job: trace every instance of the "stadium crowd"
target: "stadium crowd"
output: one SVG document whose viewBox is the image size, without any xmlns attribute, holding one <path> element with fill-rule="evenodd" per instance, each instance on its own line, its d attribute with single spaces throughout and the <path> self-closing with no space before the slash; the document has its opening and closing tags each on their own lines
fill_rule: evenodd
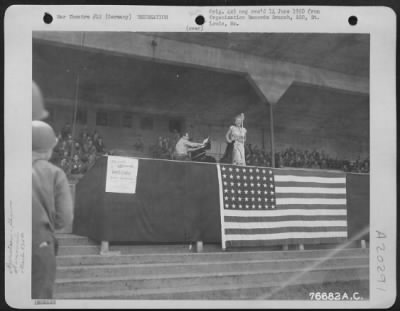
<svg viewBox="0 0 400 311">
<path fill-rule="evenodd" d="M 291 148 L 288 148 L 275 153 L 275 167 L 294 167 L 301 168 L 324 169 L 342 170 L 348 172 L 369 173 L 369 159 L 350 161 L 345 159 L 334 158 L 328 155 L 325 151 L 309 150 L 303 150 Z M 271 154 L 262 150 L 256 145 L 246 144 L 246 165 L 263 166 L 271 166 L 272 161 Z"/>
<path fill-rule="evenodd" d="M 77 139 L 72 138 L 71 127 L 67 122 L 58 135 L 58 143 L 54 150 L 51 162 L 63 169 L 68 176 L 83 174 L 93 165 L 97 157 L 106 153 L 105 145 L 101 136 L 96 130 L 90 132 L 86 126 L 80 132 Z M 348 172 L 369 173 L 369 159 L 351 161 L 345 159 L 333 158 L 324 151 L 295 149 L 290 147 L 275 153 L 275 167 L 293 167 L 302 168 L 342 170 Z M 173 156 L 176 144 L 180 137 L 179 132 L 175 131 L 169 135 L 160 136 L 157 142 L 149 147 L 149 157 L 161 159 L 173 159 Z M 272 162 L 271 153 L 264 150 L 258 146 L 253 144 L 245 144 L 246 165 L 272 167 Z M 141 141 L 135 144 L 135 149 L 144 151 L 144 143 Z"/>
<path fill-rule="evenodd" d="M 84 174 L 95 162 L 97 157 L 106 153 L 106 149 L 102 138 L 96 130 L 90 132 L 86 126 L 81 130 L 77 138 L 73 138 L 71 127 L 69 123 L 66 123 L 57 136 L 58 140 L 56 147 L 54 149 L 52 157 L 50 161 L 64 170 L 67 176 Z"/>
<path fill-rule="evenodd" d="M 175 130 L 171 135 L 167 136 L 161 136 L 158 138 L 158 142 L 150 146 L 150 154 L 153 158 L 164 159 L 172 159 L 175 149 L 176 144 L 180 138 L 180 134 Z"/>
<path fill-rule="evenodd" d="M 344 159 L 334 158 L 329 155 L 324 151 L 310 150 L 303 150 L 292 148 L 288 148 L 275 153 L 275 163 L 276 167 L 293 167 L 302 168 L 321 169 L 342 170 L 348 172 L 369 173 L 369 159 L 358 159 L 354 161 Z M 179 139 L 179 133 L 175 132 L 170 136 L 161 136 L 158 138 L 158 142 L 150 147 L 150 153 L 153 158 L 164 159 L 172 159 L 174 150 L 176 143 Z M 245 146 L 246 162 L 247 165 L 271 167 L 272 163 L 271 153 L 261 149 L 258 145 L 246 144 Z"/>
</svg>

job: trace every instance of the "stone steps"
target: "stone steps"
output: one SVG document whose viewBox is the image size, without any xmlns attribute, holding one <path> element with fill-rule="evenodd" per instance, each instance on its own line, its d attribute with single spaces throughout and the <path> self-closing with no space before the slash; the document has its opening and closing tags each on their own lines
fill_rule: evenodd
<svg viewBox="0 0 400 311">
<path fill-rule="evenodd" d="M 283 268 L 290 269 L 306 269 L 309 267 L 315 267 L 322 265 L 326 268 L 354 266 L 355 265 L 368 265 L 369 261 L 366 257 L 335 257 L 324 261 L 320 259 L 310 258 L 305 258 L 300 261 L 298 259 L 272 260 L 268 260 L 264 259 L 260 260 L 245 260 L 190 262 L 166 263 L 156 263 L 142 264 L 144 263 L 130 264 L 98 265 L 62 266 L 57 268 L 57 277 L 62 279 L 67 278 L 92 278 L 134 276 L 140 276 L 152 274 L 159 275 L 176 274 L 195 273 L 249 271 L 255 271 L 263 269 L 270 270 L 278 270 Z"/>
<path fill-rule="evenodd" d="M 310 285 L 323 289 L 328 283 L 341 282 L 367 282 L 369 277 L 369 249 L 351 248 L 337 250 L 331 249 L 288 250 L 284 251 L 270 248 L 241 248 L 222 250 L 219 244 L 205 244 L 203 253 L 197 253 L 189 249 L 187 244 L 135 245 L 110 245 L 111 253 L 101 256 L 99 244 L 85 237 L 69 234 L 59 234 L 58 238 L 60 246 L 57 258 L 57 276 L 55 288 L 55 299 L 62 299 L 257 299 L 282 287 Z"/>
<path fill-rule="evenodd" d="M 195 286 L 188 288 L 173 288 L 161 290 L 142 290 L 138 291 L 124 290 L 117 293 L 110 293 L 110 291 L 85 292 L 79 293 L 79 296 L 68 294 L 61 294 L 59 299 L 111 299 L 115 300 L 119 299 L 162 300 L 174 299 L 175 300 L 220 300 L 261 299 L 268 299 L 281 291 L 287 289 L 299 291 L 303 289 L 307 286 L 314 285 L 313 287 L 319 290 L 330 287 L 321 287 L 321 285 L 313 283 L 308 284 L 303 281 L 301 284 L 280 287 L 280 286 L 264 284 L 227 285 L 209 286 Z M 368 287 L 368 278 L 358 280 L 357 284 L 362 284 L 363 287 Z M 302 300 L 309 300 L 309 293 L 303 294 Z M 343 284 L 350 283 L 349 281 L 338 281 Z"/>
<path fill-rule="evenodd" d="M 169 253 L 157 253 L 157 246 L 146 246 L 153 250 L 149 253 L 145 252 L 145 248 L 141 248 L 142 252 L 135 252 L 132 246 L 133 253 L 129 254 L 113 255 L 101 255 L 97 254 L 79 255 L 58 255 L 57 260 L 58 266 L 89 265 L 133 264 L 160 263 L 204 262 L 217 261 L 252 260 L 272 260 L 295 259 L 316 258 L 352 256 L 368 256 L 368 249 L 347 249 L 336 252 L 329 250 L 283 251 L 226 251 L 194 253 L 187 250 L 184 252 L 176 252 L 172 246 Z"/>
<path fill-rule="evenodd" d="M 75 298 L 95 298 L 100 297 L 107 298 L 118 297 L 122 298 L 127 297 L 137 299 L 176 299 L 180 297 L 184 299 L 191 299 L 195 297 L 202 299 L 213 297 L 217 299 L 220 294 L 214 290 L 218 287 L 222 292 L 231 291 L 245 291 L 250 288 L 259 290 L 268 287 L 284 286 L 286 284 L 292 285 L 354 280 L 363 280 L 369 277 L 369 265 L 362 266 L 350 266 L 343 268 L 318 268 L 303 273 L 297 269 L 277 270 L 264 270 L 247 272 L 211 273 L 196 273 L 180 275 L 163 275 L 162 277 L 154 275 L 144 276 L 102 278 L 94 279 L 58 279 L 56 283 L 55 296 L 60 299 Z M 232 292 L 229 297 L 235 297 Z"/>
<path fill-rule="evenodd" d="M 100 245 L 94 241 L 93 241 L 89 239 L 89 238 L 77 235 L 67 234 L 57 234 L 57 239 L 60 247 L 67 246 L 75 246 L 94 245 Z"/>
<path fill-rule="evenodd" d="M 72 245 L 70 246 L 59 246 L 58 251 L 58 256 L 71 255 L 79 255 L 77 256 L 86 255 L 92 255 L 99 254 L 100 252 L 100 247 L 97 245 Z"/>
</svg>

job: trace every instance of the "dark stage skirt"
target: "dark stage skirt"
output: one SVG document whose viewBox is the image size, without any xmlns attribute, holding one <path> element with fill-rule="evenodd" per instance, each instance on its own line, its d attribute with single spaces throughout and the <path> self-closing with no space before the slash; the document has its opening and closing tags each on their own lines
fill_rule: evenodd
<svg viewBox="0 0 400 311">
<path fill-rule="evenodd" d="M 234 141 L 230 142 L 232 143 L 227 143 L 226 149 L 224 154 L 222 158 L 220 159 L 220 163 L 227 163 L 232 164 L 233 158 L 232 160 L 233 154 L 233 149 Z"/>
</svg>

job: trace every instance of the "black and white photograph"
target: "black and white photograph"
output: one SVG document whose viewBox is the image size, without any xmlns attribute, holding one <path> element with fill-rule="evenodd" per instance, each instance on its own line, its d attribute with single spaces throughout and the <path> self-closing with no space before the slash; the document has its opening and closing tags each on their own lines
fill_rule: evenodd
<svg viewBox="0 0 400 311">
<path fill-rule="evenodd" d="M 31 253 L 23 259 L 30 265 L 29 299 L 43 307 L 69 301 L 143 301 L 190 302 L 187 306 L 194 307 L 200 302 L 287 302 L 304 301 L 369 303 L 373 291 L 386 290 L 383 264 L 385 244 L 388 234 L 383 228 L 375 228 L 371 210 L 376 209 L 376 180 L 370 168 L 388 165 L 383 170 L 395 170 L 395 155 L 382 150 L 378 161 L 373 150 L 378 126 L 372 121 L 376 95 L 370 95 L 375 83 L 371 81 L 373 44 L 371 33 L 353 28 L 349 31 L 258 31 L 247 30 L 231 32 L 229 13 L 209 10 L 204 21 L 197 17 L 191 28 L 225 24 L 226 30 L 215 28 L 211 31 L 147 31 L 70 29 L 31 30 L 32 114 L 32 197 L 31 230 L 25 236 L 17 234 L 17 243 L 30 244 Z M 63 18 L 84 23 L 85 19 L 130 20 L 131 15 L 106 14 L 53 16 L 54 23 Z M 282 19 L 298 18 L 303 11 L 290 10 L 275 14 Z M 304 18 L 318 18 L 320 10 L 305 10 Z M 382 274 L 370 275 L 378 261 Z M 19 274 L 11 259 L 7 268 Z"/>
</svg>

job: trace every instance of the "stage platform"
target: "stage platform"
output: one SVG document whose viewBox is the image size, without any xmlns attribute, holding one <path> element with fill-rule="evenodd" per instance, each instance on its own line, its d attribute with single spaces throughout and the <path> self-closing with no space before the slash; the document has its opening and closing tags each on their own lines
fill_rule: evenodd
<svg viewBox="0 0 400 311">
<path fill-rule="evenodd" d="M 133 244 L 161 244 L 166 243 L 187 245 L 192 242 L 201 241 L 203 245 L 212 244 L 217 245 L 221 243 L 221 225 L 219 189 L 216 164 L 212 163 L 190 162 L 150 159 L 139 159 L 136 193 L 132 194 L 109 193 L 105 191 L 107 167 L 107 157 L 101 157 L 92 168 L 75 186 L 75 205 L 73 233 L 81 236 L 85 236 L 97 242 L 116 244 L 129 242 Z M 369 232 L 361 236 L 356 236 L 362 231 L 369 227 L 369 174 L 352 174 L 348 173 L 346 177 L 347 220 L 348 240 L 369 240 Z M 274 245 L 293 244 L 288 241 Z M 103 245 L 106 249 L 110 244 Z"/>
</svg>

